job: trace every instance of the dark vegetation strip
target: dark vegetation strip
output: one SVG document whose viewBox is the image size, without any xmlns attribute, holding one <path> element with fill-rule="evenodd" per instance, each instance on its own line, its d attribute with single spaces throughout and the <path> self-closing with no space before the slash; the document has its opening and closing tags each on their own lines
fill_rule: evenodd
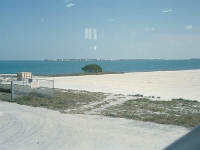
<svg viewBox="0 0 200 150">
<path fill-rule="evenodd" d="M 83 91 L 79 92 L 71 90 L 63 90 L 62 92 L 58 90 L 55 90 L 54 94 L 54 98 L 50 98 L 45 95 L 38 93 L 30 93 L 24 96 L 18 97 L 17 97 L 12 101 L 10 99 L 10 94 L 5 97 L 2 99 L 3 94 L 5 94 L 4 92 L 0 92 L 0 100 L 9 101 L 9 102 L 14 102 L 23 105 L 27 105 L 35 107 L 42 107 L 55 110 L 60 110 L 60 111 L 68 109 L 73 109 L 81 107 L 90 103 L 93 102 L 102 100 L 105 97 L 103 93 L 94 93 Z"/>
<path fill-rule="evenodd" d="M 11 89 L 1 88 L 0 87 L 0 92 L 11 93 Z"/>
<path fill-rule="evenodd" d="M 92 75 L 97 75 L 112 74 L 120 74 L 116 72 L 96 72 L 98 73 L 92 72 L 84 72 L 82 73 L 78 73 L 64 74 L 34 74 L 34 76 L 48 76 L 46 77 L 50 76 L 48 77 L 53 77 L 68 76 L 77 76 Z"/>
</svg>

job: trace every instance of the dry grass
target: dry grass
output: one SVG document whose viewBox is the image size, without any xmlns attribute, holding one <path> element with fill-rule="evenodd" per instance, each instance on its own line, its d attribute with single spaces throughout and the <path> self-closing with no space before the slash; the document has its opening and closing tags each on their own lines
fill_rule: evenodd
<svg viewBox="0 0 200 150">
<path fill-rule="evenodd" d="M 179 99 L 174 99 L 171 101 L 152 101 L 148 99 L 144 98 L 139 98 L 135 100 L 129 100 L 122 104 L 123 105 L 112 106 L 106 110 L 102 111 L 101 114 L 104 115 L 114 117 L 118 117 L 137 120 L 155 122 L 155 123 L 164 124 L 170 124 L 182 126 L 190 128 L 195 126 L 199 124 L 200 122 L 200 104 L 198 101 L 194 101 Z"/>
<path fill-rule="evenodd" d="M 190 128 L 194 127 L 200 123 L 200 103 L 197 101 L 186 100 L 180 99 L 174 99 L 170 101 L 152 101 L 149 99 L 137 95 L 134 97 L 135 99 L 125 101 L 124 103 L 112 106 L 109 103 L 113 101 L 117 101 L 125 96 L 121 95 L 116 95 L 111 100 L 106 100 L 106 97 L 110 94 L 103 93 L 83 91 L 69 90 L 55 90 L 54 98 L 50 98 L 43 96 L 45 95 L 35 93 L 31 93 L 25 96 L 15 98 L 13 102 L 24 105 L 27 105 L 35 107 L 42 107 L 55 110 L 59 110 L 63 113 L 67 113 L 82 114 L 92 111 L 96 110 L 100 111 L 99 114 L 112 117 L 117 117 L 131 119 L 135 120 L 148 121 L 157 123 L 162 124 L 169 124 L 182 126 Z M 0 100 L 6 101 L 10 101 L 10 92 L 0 91 Z"/>
<path fill-rule="evenodd" d="M 60 90 L 55 90 L 54 94 L 54 98 L 49 98 L 43 95 L 42 95 L 35 93 L 29 93 L 28 95 L 20 97 L 15 98 L 12 102 L 14 102 L 23 105 L 27 105 L 35 107 L 42 107 L 55 110 L 63 111 L 67 109 L 73 110 L 74 109 L 78 110 L 78 108 L 93 102 L 99 101 L 104 98 L 104 94 L 102 93 L 93 93 L 85 91 L 80 91 L 68 90 L 58 91 Z"/>
<path fill-rule="evenodd" d="M 0 91 L 0 100 L 5 101 L 10 101 L 11 99 L 11 94 L 7 92 L 4 92 Z"/>
</svg>

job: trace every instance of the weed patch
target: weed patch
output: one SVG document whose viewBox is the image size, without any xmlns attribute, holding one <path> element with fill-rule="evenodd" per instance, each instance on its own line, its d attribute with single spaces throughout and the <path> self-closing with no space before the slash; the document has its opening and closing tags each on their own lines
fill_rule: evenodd
<svg viewBox="0 0 200 150">
<path fill-rule="evenodd" d="M 109 114 L 115 114 L 114 117 L 118 117 L 137 120 L 155 122 L 155 123 L 164 124 L 170 124 L 182 126 L 190 128 L 194 127 L 199 124 L 200 124 L 200 103 L 197 101 L 193 101 L 181 99 L 174 99 L 171 101 L 152 101 L 149 99 L 143 98 L 139 98 L 134 100 L 129 100 L 124 103 L 123 104 L 110 107 L 100 113 L 103 115 L 113 117 L 113 116 Z"/>
<path fill-rule="evenodd" d="M 13 101 L 14 102 L 23 105 L 27 105 L 35 107 L 42 107 L 50 109 L 63 111 L 67 109 L 77 109 L 92 102 L 99 101 L 104 97 L 103 94 L 99 93 L 94 93 L 83 91 L 85 92 L 79 92 L 71 90 L 66 90 L 65 92 L 57 90 L 55 90 L 54 94 L 54 98 L 47 98 L 47 97 L 42 95 L 42 94 L 33 93 L 29 93 L 28 95 L 20 97 L 15 98 Z"/>
</svg>

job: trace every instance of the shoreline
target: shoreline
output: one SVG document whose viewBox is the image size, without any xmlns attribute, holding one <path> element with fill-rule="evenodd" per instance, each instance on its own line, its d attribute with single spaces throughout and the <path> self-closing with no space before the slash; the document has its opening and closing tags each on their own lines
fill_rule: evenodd
<svg viewBox="0 0 200 150">
<path fill-rule="evenodd" d="M 63 89 L 82 90 L 93 92 L 99 92 L 117 94 L 123 94 L 124 96 L 137 95 L 142 95 L 147 98 L 152 97 L 156 100 L 171 100 L 175 98 L 178 99 L 180 98 L 190 100 L 196 100 L 200 102 L 200 69 L 194 69 L 192 70 L 183 70 L 163 71 L 131 72 L 127 73 L 103 74 L 96 74 L 75 76 L 73 75 L 49 77 L 49 76 L 33 76 L 33 78 L 39 78 L 54 79 L 54 83 L 55 83 L 54 87 L 59 89 Z M 14 76 L 17 74 L 0 74 L 1 79 L 6 78 L 5 76 Z"/>
<path fill-rule="evenodd" d="M 123 72 L 113 72 L 105 71 L 97 73 L 93 73 L 79 72 L 71 73 L 51 74 L 33 74 L 33 76 L 45 76 L 49 77 L 53 76 L 51 77 L 58 76 L 82 76 L 87 75 L 85 76 L 90 75 L 101 75 L 116 74 L 121 74 L 136 73 L 140 73 L 155 72 L 166 72 L 171 71 L 169 72 L 180 71 L 196 71 L 200 70 L 200 69 L 183 69 L 179 70 L 160 70 L 144 71 L 139 71 Z M 0 73 L 0 76 L 14 76 L 12 75 L 16 76 L 17 75 L 17 71 L 16 73 Z M 26 72 L 32 72 L 30 71 L 23 71 Z"/>
</svg>

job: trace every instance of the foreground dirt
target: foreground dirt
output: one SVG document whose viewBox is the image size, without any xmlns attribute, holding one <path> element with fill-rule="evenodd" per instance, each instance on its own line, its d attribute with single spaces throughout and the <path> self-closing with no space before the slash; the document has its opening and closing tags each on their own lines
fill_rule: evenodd
<svg viewBox="0 0 200 150">
<path fill-rule="evenodd" d="M 55 150 L 60 149 L 67 150 L 81 149 L 88 150 L 99 149 L 110 150 L 114 149 L 121 150 L 136 149 L 149 150 L 162 149 L 189 131 L 183 127 L 168 125 L 163 125 L 147 122 L 143 122 L 124 119 L 103 117 L 104 116 L 88 115 L 62 114 L 60 112 L 41 108 L 36 108 L 0 101 L 0 149 L 3 150 L 13 149 L 20 150 L 45 150 Z"/>
</svg>

